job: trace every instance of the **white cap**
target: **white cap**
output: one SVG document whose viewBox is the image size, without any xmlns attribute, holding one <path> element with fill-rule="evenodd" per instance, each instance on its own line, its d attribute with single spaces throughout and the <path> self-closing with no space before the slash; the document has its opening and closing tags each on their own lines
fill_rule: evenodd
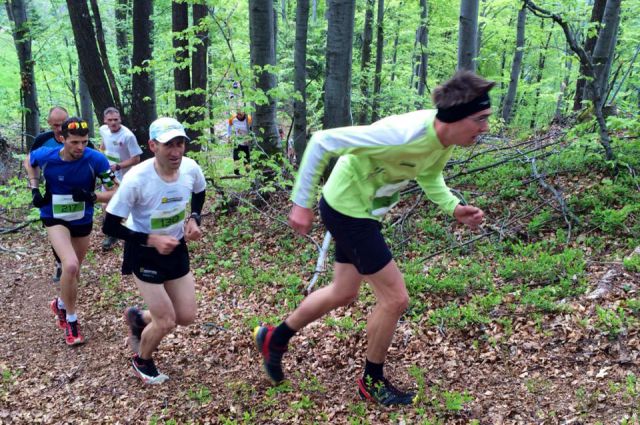
<svg viewBox="0 0 640 425">
<path fill-rule="evenodd" d="M 177 137 L 184 137 L 188 142 L 191 139 L 186 135 L 184 127 L 180 122 L 173 118 L 167 117 L 157 118 L 150 126 L 149 131 L 150 138 L 160 143 L 166 143 Z"/>
</svg>

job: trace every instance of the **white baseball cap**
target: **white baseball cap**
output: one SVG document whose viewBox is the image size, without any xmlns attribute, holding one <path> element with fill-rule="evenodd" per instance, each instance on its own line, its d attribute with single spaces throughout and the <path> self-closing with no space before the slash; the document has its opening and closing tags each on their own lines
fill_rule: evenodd
<svg viewBox="0 0 640 425">
<path fill-rule="evenodd" d="M 167 117 L 162 117 L 157 119 L 150 125 L 149 130 L 150 138 L 160 143 L 166 143 L 177 137 L 184 137 L 188 142 L 191 139 L 186 135 L 184 127 L 180 122 L 173 118 Z"/>
</svg>

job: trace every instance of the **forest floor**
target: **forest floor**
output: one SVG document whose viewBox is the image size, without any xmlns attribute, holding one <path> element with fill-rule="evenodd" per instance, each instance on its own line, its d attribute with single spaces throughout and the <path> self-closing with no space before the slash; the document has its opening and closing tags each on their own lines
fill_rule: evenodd
<svg viewBox="0 0 640 425">
<path fill-rule="evenodd" d="M 223 423 L 227 424 L 310 423 L 403 423 L 557 424 L 620 423 L 628 418 L 638 419 L 640 400 L 635 379 L 639 367 L 640 338 L 634 326 L 610 339 L 583 318 L 595 318 L 597 306 L 616 306 L 640 293 L 640 274 L 627 272 L 618 261 L 587 261 L 586 276 L 590 289 L 586 294 L 566 299 L 566 308 L 557 314 L 525 314 L 497 309 L 493 317 L 510 316 L 509 328 L 493 321 L 485 325 L 443 330 L 422 319 L 405 319 L 399 324 L 385 370 L 400 387 L 418 389 L 420 398 L 416 406 L 391 409 L 360 401 L 355 382 L 362 371 L 366 341 L 364 326 L 372 295 L 366 291 L 358 302 L 329 314 L 329 318 L 309 325 L 295 339 L 284 361 L 290 382 L 274 389 L 266 380 L 252 338 L 252 327 L 263 319 L 280 321 L 300 298 L 301 281 L 296 283 L 297 294 L 283 295 L 282 285 L 271 285 L 268 279 L 290 279 L 293 274 L 309 276 L 297 269 L 299 261 L 270 264 L 263 262 L 264 254 L 282 250 L 282 241 L 289 241 L 288 252 L 304 257 L 305 270 L 313 269 L 315 248 L 272 219 L 240 212 L 230 218 L 204 217 L 205 240 L 191 245 L 192 268 L 197 275 L 198 319 L 194 325 L 178 329 L 164 339 L 155 357 L 157 366 L 172 379 L 160 386 L 145 386 L 130 372 L 130 352 L 125 343 L 126 329 L 121 316 L 125 306 L 142 303 L 130 277 L 120 277 L 121 246 L 110 252 L 102 252 L 98 223 L 91 237 L 91 249 L 83 266 L 78 311 L 87 344 L 72 348 L 65 345 L 62 331 L 58 330 L 48 304 L 57 292 L 51 281 L 53 264 L 44 229 L 37 223 L 0 238 L 0 304 L 5 315 L 5 332 L 0 351 L 0 423 Z M 271 214 L 285 216 L 286 200 L 275 201 Z M 250 283 L 240 262 L 248 257 L 254 281 Z M 445 295 L 428 294 L 435 306 L 446 302 Z M 599 286 L 608 289 L 599 297 L 589 297 Z M 313 236 L 320 241 L 323 233 L 318 225 Z"/>
</svg>

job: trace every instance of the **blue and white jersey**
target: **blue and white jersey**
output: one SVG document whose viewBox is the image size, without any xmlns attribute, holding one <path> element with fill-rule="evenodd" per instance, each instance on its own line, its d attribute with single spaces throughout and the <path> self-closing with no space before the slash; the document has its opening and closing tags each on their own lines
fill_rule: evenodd
<svg viewBox="0 0 640 425">
<path fill-rule="evenodd" d="M 40 167 L 46 183 L 46 189 L 52 196 L 52 202 L 40 208 L 40 218 L 56 218 L 68 221 L 70 225 L 79 225 L 91 223 L 93 216 L 93 204 L 73 201 L 72 196 L 73 190 L 77 188 L 94 191 L 96 178 L 100 178 L 103 184 L 107 186 L 112 186 L 109 162 L 103 154 L 93 149 L 85 149 L 83 155 L 79 160 L 65 161 L 60 157 L 60 148 L 54 148 L 42 147 L 30 153 L 30 163 L 32 167 Z"/>
</svg>

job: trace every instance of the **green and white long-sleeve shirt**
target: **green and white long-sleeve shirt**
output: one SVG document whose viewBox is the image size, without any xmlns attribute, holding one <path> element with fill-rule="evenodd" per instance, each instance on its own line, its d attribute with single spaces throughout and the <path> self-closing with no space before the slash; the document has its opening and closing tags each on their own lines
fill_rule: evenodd
<svg viewBox="0 0 640 425">
<path fill-rule="evenodd" d="M 306 149 L 293 190 L 292 201 L 299 206 L 311 208 L 316 201 L 316 187 L 327 164 L 332 157 L 340 157 L 322 191 L 324 198 L 332 208 L 345 215 L 357 218 L 369 218 L 378 220 L 398 202 L 400 192 L 413 178 L 417 181 L 429 199 L 438 205 L 442 210 L 451 216 L 459 201 L 445 184 L 442 172 L 452 154 L 453 146 L 444 147 L 438 139 L 434 127 L 436 110 L 422 110 L 388 117 L 369 125 L 338 128 L 320 131 L 314 134 Z"/>
</svg>

